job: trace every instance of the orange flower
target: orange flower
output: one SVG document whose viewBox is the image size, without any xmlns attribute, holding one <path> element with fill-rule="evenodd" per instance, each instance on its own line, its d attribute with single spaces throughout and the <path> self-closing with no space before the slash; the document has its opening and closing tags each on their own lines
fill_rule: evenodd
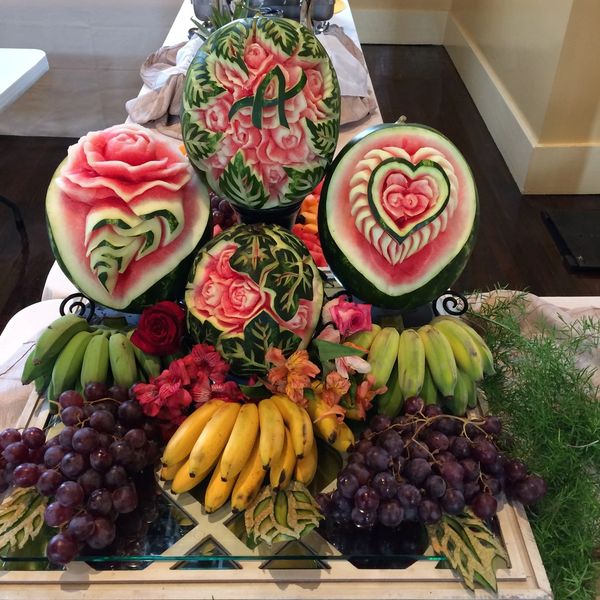
<svg viewBox="0 0 600 600">
<path fill-rule="evenodd" d="M 366 412 L 371 408 L 373 398 L 377 395 L 384 393 L 387 389 L 386 385 L 376 389 L 372 389 L 375 381 L 374 375 L 369 374 L 358 386 L 356 392 L 354 402 L 355 400 L 355 408 L 357 417 L 363 420 L 366 416 Z"/>
<path fill-rule="evenodd" d="M 319 367 L 310 361 L 306 350 L 300 350 L 296 351 L 286 360 L 280 348 L 269 348 L 265 356 L 267 361 L 275 365 L 269 371 L 267 375 L 267 386 L 273 393 L 284 393 L 293 401 L 302 406 L 306 405 L 307 401 L 304 397 L 304 388 L 309 387 L 311 383 L 311 378 L 316 376 L 320 371 Z"/>
<path fill-rule="evenodd" d="M 336 371 L 331 371 L 326 377 L 322 395 L 323 400 L 330 406 L 337 405 L 342 397 L 347 393 L 350 388 L 350 381 L 346 378 Z"/>
</svg>

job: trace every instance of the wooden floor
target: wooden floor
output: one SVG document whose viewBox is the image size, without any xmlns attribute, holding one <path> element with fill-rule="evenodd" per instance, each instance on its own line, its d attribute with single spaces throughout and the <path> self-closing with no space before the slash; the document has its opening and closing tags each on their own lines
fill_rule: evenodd
<svg viewBox="0 0 600 600">
<path fill-rule="evenodd" d="M 423 123 L 442 131 L 459 147 L 472 167 L 479 192 L 481 218 L 478 241 L 469 264 L 455 287 L 462 290 L 487 289 L 496 285 L 529 290 L 539 295 L 600 295 L 600 275 L 576 275 L 568 272 L 540 217 L 540 210 L 546 207 L 600 208 L 600 196 L 521 196 L 501 156 L 445 50 L 441 47 L 425 46 L 365 46 L 364 50 L 384 120 L 392 121 L 405 114 L 410 121 Z M 0 137 L 0 194 L 17 203 L 23 216 L 26 238 L 18 232 L 10 208 L 0 204 L 0 330 L 15 311 L 40 299 L 46 275 L 53 260 L 47 237 L 44 213 L 45 190 L 54 170 L 63 158 L 72 139 Z"/>
</svg>

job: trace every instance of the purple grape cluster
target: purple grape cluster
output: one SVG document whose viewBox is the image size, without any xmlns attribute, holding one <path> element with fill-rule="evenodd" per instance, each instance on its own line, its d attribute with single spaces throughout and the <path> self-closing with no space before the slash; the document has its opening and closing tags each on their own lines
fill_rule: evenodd
<svg viewBox="0 0 600 600">
<path fill-rule="evenodd" d="M 45 513 L 45 524 L 61 529 L 47 544 L 47 556 L 52 563 L 65 564 L 74 559 L 85 543 L 90 549 L 102 549 L 112 543 L 116 536 L 116 521 L 120 515 L 131 513 L 138 505 L 138 496 L 132 476 L 155 464 L 160 456 L 161 433 L 159 427 L 144 415 L 138 402 L 129 399 L 127 389 L 116 385 L 109 388 L 103 383 L 89 383 L 84 390 L 85 397 L 73 390 L 65 391 L 59 396 L 60 417 L 64 427 L 58 435 L 48 440 L 41 429 L 34 427 L 27 428 L 22 433 L 15 429 L 6 429 L 0 433 L 0 485 L 5 489 L 11 484 L 20 487 L 35 487 L 40 494 L 50 498 Z"/>
<path fill-rule="evenodd" d="M 237 222 L 237 217 L 229 201 L 218 196 L 211 191 L 210 194 L 211 209 L 212 215 L 213 225 L 219 225 L 223 230 L 236 224 Z"/>
<path fill-rule="evenodd" d="M 375 416 L 357 442 L 350 450 L 347 464 L 337 477 L 337 488 L 332 494 L 322 494 L 318 499 L 324 514 L 338 524 L 351 524 L 361 528 L 370 528 L 378 524 L 394 528 L 404 521 L 420 521 L 428 525 L 439 521 L 444 513 L 455 515 L 462 513 L 467 506 L 481 519 L 489 520 L 497 513 L 498 495 L 502 492 L 526 505 L 539 501 L 547 491 L 546 483 L 540 476 L 529 473 L 522 461 L 506 458 L 494 442 L 502 427 L 500 419 L 494 415 L 471 419 L 444 414 L 437 405 L 425 405 L 420 398 L 410 398 L 405 404 L 403 415 L 392 419 L 383 415 Z"/>
</svg>

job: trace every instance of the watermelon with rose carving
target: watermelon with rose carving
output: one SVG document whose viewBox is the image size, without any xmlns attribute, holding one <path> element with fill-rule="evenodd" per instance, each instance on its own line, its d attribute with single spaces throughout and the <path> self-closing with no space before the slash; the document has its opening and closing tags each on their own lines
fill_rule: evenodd
<svg viewBox="0 0 600 600">
<path fill-rule="evenodd" d="M 336 75 L 328 55 L 314 34 L 296 22 L 280 18 L 257 17 L 235 21 L 218 29 L 207 39 L 194 58 L 187 73 L 183 95 L 181 119 L 183 137 L 188 157 L 197 170 L 205 174 L 210 187 L 239 207 L 249 209 L 268 209 L 296 204 L 317 185 L 333 157 L 339 133 L 340 109 L 340 91 Z"/>
<path fill-rule="evenodd" d="M 127 124 L 89 133 L 68 149 L 68 157 L 60 164 L 51 181 L 46 195 L 46 213 L 49 236 L 54 255 L 64 273 L 80 291 L 96 302 L 114 309 L 138 312 L 157 301 L 182 298 L 189 270 L 197 249 L 210 237 L 210 203 L 207 188 L 199 179 L 180 150 L 177 143 L 141 126 Z"/>
<path fill-rule="evenodd" d="M 357 136 L 337 156 L 323 186 L 318 216 L 319 232 L 325 257 L 333 272 L 346 288 L 362 300 L 379 306 L 403 310 L 417 307 L 433 300 L 453 284 L 464 268 L 474 245 L 478 223 L 478 201 L 476 188 L 471 171 L 463 156 L 453 143 L 437 131 L 422 125 L 397 123 L 377 126 Z"/>
<path fill-rule="evenodd" d="M 323 286 L 319 272 L 306 247 L 295 235 L 280 226 L 260 224 L 250 225 L 240 224 L 226 230 L 208 243 L 198 255 L 191 270 L 185 296 L 188 331 L 195 342 L 213 344 L 230 364 L 233 373 L 244 376 L 266 373 L 265 354 L 270 347 L 280 348 L 286 357 L 298 349 L 306 348 L 318 323 L 323 299 Z"/>
</svg>

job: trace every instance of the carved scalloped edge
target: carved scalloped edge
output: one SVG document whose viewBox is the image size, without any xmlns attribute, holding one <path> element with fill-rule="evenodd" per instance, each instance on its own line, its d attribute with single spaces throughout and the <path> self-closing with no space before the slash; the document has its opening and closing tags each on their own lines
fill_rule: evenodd
<svg viewBox="0 0 600 600">
<path fill-rule="evenodd" d="M 449 219 L 453 214 L 458 203 L 458 180 L 450 162 L 435 149 L 430 147 L 422 147 L 411 156 L 407 151 L 398 147 L 391 146 L 381 149 L 372 149 L 357 163 L 357 171 L 351 179 L 349 197 L 351 213 L 355 220 L 356 227 L 378 252 L 394 267 L 417 252 L 446 229 Z M 375 221 L 368 199 L 368 183 L 375 168 L 387 158 L 402 158 L 416 165 L 423 160 L 431 160 L 440 165 L 450 181 L 450 195 L 446 209 L 439 216 L 424 227 L 412 233 L 401 244 L 390 235 Z"/>
</svg>

